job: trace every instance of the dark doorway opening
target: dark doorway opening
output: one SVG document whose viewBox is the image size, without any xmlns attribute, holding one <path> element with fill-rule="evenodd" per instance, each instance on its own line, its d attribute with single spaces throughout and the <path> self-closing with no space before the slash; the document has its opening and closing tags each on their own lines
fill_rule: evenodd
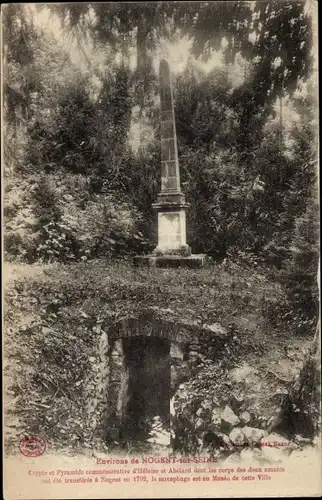
<svg viewBox="0 0 322 500">
<path fill-rule="evenodd" d="M 170 341 L 166 339 L 140 336 L 128 339 L 123 339 L 123 348 L 128 384 L 125 396 L 123 422 L 123 436 L 137 440 L 143 440 L 147 438 L 152 426 L 156 419 L 161 423 L 163 428 L 168 430 L 170 426 Z"/>
</svg>

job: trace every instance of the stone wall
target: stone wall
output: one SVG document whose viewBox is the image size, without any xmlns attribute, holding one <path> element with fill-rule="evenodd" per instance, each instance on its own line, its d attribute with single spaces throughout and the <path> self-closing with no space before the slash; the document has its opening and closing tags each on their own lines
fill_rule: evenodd
<svg viewBox="0 0 322 500">
<path fill-rule="evenodd" d="M 107 388 L 109 387 L 110 363 L 110 352 L 111 346 L 107 335 L 103 330 L 100 335 L 98 344 L 89 360 L 91 364 L 92 368 L 86 379 L 85 384 L 84 396 L 85 400 L 85 423 L 86 427 L 93 437 L 104 441 L 109 405 Z"/>
<path fill-rule="evenodd" d="M 129 375 L 127 366 L 126 366 L 122 339 L 118 339 L 116 340 L 112 340 L 112 346 L 109 357 L 110 375 L 109 384 L 106 389 L 108 394 L 108 409 L 106 435 L 107 438 L 118 439 L 121 431 L 122 418 L 127 401 L 126 400 L 129 381 Z"/>
<path fill-rule="evenodd" d="M 123 428 L 126 423 L 125 417 L 129 394 L 130 375 L 123 344 L 125 339 L 138 338 L 160 338 L 168 339 L 170 344 L 170 376 L 171 384 L 169 400 L 169 414 L 170 412 L 170 399 L 174 397 L 181 385 L 190 380 L 197 368 L 198 361 L 203 352 L 209 351 L 214 345 L 219 346 L 227 336 L 227 332 L 219 325 L 201 325 L 196 322 L 179 320 L 170 309 L 165 310 L 152 308 L 143 311 L 136 317 L 123 318 L 106 331 L 102 331 L 99 344 L 92 357 L 93 369 L 86 386 L 87 407 L 86 412 L 88 426 L 97 437 L 109 441 L 117 441 L 122 439 Z"/>
</svg>

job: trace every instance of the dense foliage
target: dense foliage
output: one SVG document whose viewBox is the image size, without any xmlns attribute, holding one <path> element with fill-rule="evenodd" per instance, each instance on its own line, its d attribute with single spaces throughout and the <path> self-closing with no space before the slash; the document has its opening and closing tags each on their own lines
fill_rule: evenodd
<svg viewBox="0 0 322 500">
<path fill-rule="evenodd" d="M 95 67 L 96 83 L 91 72 L 78 69 L 56 40 L 35 26 L 32 13 L 26 5 L 10 4 L 4 10 L 4 48 L 5 76 L 4 97 L 6 126 L 5 157 L 5 248 L 8 259 L 49 262 L 64 262 L 132 254 L 150 250 L 155 242 L 155 221 L 151 206 L 158 192 L 160 163 L 156 75 L 153 70 L 153 56 L 160 37 L 173 38 L 186 35 L 192 39 L 192 54 L 208 60 L 212 49 L 221 51 L 225 65 L 224 71 L 214 70 L 207 73 L 197 69 L 193 59 L 175 81 L 175 102 L 182 185 L 190 206 L 188 214 L 188 239 L 194 251 L 206 252 L 215 259 L 238 258 L 251 265 L 268 265 L 288 289 L 291 302 L 306 315 L 315 316 L 317 297 L 315 274 L 318 254 L 316 185 L 315 87 L 312 83 L 312 27 L 304 2 L 272 2 L 192 3 L 171 2 L 130 4 L 53 4 L 51 8 L 81 39 L 86 36 L 106 57 L 102 70 L 95 66 L 95 49 L 91 70 Z M 141 129 L 145 119 L 153 131 L 148 142 L 137 151 L 131 145 L 130 134 L 133 124 Z M 239 56 L 246 69 L 240 85 L 235 85 L 229 73 Z M 283 107 L 292 110 L 294 121 L 282 120 Z M 137 56 L 136 68 L 132 70 L 129 61 L 133 49 Z M 276 121 L 276 98 L 282 99 L 279 114 Z M 116 63 L 116 54 L 121 54 L 120 62 Z M 134 115 L 135 106 L 139 107 L 138 116 Z"/>
</svg>

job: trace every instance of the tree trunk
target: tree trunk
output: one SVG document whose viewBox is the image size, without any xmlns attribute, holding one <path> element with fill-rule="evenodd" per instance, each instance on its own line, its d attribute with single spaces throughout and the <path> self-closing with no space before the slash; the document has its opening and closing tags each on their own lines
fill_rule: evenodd
<svg viewBox="0 0 322 500">
<path fill-rule="evenodd" d="M 280 123 L 280 145 L 282 149 L 283 143 L 283 98 L 284 97 L 280 96 L 280 111 L 279 115 Z"/>
<path fill-rule="evenodd" d="M 146 84 L 146 77 L 147 48 L 146 44 L 147 44 L 148 29 L 146 20 L 144 14 L 138 24 L 137 41 L 137 72 L 139 95 L 139 131 L 140 151 L 144 154 L 144 121 L 145 95 L 147 91 Z"/>
</svg>

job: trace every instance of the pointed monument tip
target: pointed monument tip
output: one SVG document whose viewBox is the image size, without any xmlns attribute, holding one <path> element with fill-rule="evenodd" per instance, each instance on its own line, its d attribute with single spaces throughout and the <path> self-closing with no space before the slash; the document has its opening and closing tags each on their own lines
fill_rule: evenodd
<svg viewBox="0 0 322 500">
<path fill-rule="evenodd" d="M 164 65 L 168 66 L 168 61 L 167 63 L 166 59 L 162 58 L 164 59 L 161 59 L 160 63 L 160 67 L 162 65 Z"/>
<path fill-rule="evenodd" d="M 160 67 L 159 65 L 160 73 L 166 72 L 170 72 L 170 70 L 168 62 L 164 59 L 163 58 L 160 62 Z"/>
</svg>

